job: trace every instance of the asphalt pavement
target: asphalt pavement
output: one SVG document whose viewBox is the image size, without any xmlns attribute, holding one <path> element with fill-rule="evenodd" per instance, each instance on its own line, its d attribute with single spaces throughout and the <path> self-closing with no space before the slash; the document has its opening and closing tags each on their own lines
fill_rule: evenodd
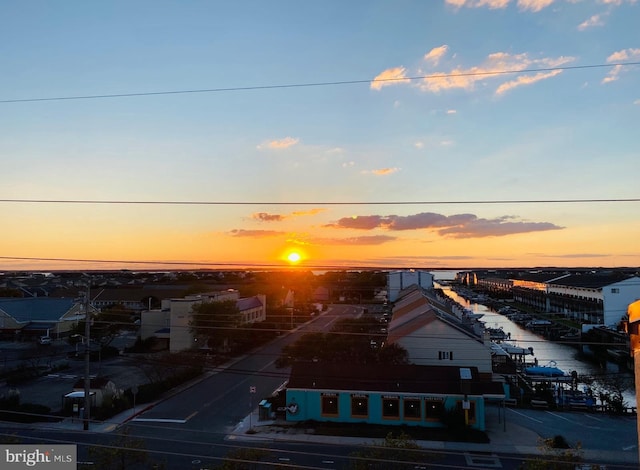
<svg viewBox="0 0 640 470">
<path fill-rule="evenodd" d="M 549 435 L 543 436 L 533 430 L 528 421 L 518 409 L 501 409 L 491 404 L 488 408 L 486 418 L 486 433 L 491 441 L 485 444 L 448 441 L 417 441 L 418 445 L 427 450 L 437 450 L 447 452 L 473 452 L 491 454 L 543 455 L 544 451 L 540 446 L 542 438 L 554 437 Z M 375 439 L 354 437 L 318 435 L 288 426 L 286 422 L 260 421 L 257 406 L 252 413 L 241 420 L 227 436 L 226 440 L 238 442 L 263 441 L 268 440 L 307 443 L 351 445 L 370 445 L 378 443 Z M 565 421 L 570 421 L 572 414 L 565 415 L 544 410 L 526 410 L 533 420 L 541 421 L 557 419 L 557 427 L 552 423 L 548 428 L 555 431 L 562 426 L 562 435 L 571 445 L 580 442 L 586 432 L 606 433 L 612 426 L 624 434 L 631 437 L 631 442 L 638 442 L 635 421 L 631 419 L 607 421 L 602 427 L 589 430 L 582 426 L 566 426 Z M 614 449 L 582 447 L 581 452 L 585 461 L 627 465 L 638 468 L 638 445 L 631 445 L 621 449 Z M 163 400 L 152 403 L 137 406 L 103 422 L 90 422 L 89 427 L 90 431 L 108 433 L 116 430 L 137 416 L 151 409 Z M 55 423 L 43 423 L 43 427 L 68 430 L 83 430 L 84 422 L 77 418 L 68 418 Z M 216 373 L 211 372 L 172 391 L 166 398 L 176 395 Z M 52 394 L 51 388 L 38 383 L 33 385 L 34 393 Z M 222 366 L 218 370 L 231 366 L 243 358 L 238 358 Z M 49 377 L 42 380 L 49 380 L 49 386 L 55 378 Z M 60 395 L 55 392 L 56 400 L 60 400 Z"/>
</svg>

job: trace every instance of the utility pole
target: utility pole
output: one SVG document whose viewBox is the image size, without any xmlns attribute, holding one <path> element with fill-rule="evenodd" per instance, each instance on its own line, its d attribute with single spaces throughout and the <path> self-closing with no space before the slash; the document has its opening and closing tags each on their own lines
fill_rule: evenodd
<svg viewBox="0 0 640 470">
<path fill-rule="evenodd" d="M 630 352 L 634 360 L 635 387 L 636 393 L 636 415 L 638 440 L 639 457 L 640 459 L 640 417 L 637 412 L 640 410 L 640 299 L 628 305 L 628 330 L 630 337 Z"/>
<path fill-rule="evenodd" d="M 90 411 L 91 407 L 90 400 L 91 402 L 90 392 L 91 388 L 90 383 L 90 350 L 89 346 L 90 338 L 90 291 L 91 281 L 89 280 L 84 300 L 85 318 L 85 361 L 84 384 L 84 404 L 83 427 L 85 431 L 89 430 Z"/>
</svg>

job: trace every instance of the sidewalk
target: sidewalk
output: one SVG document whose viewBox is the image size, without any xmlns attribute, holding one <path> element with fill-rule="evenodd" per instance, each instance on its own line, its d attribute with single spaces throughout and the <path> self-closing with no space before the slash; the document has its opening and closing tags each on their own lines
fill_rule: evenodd
<svg viewBox="0 0 640 470">
<path fill-rule="evenodd" d="M 487 419 L 487 433 L 491 443 L 475 443 L 448 441 L 415 441 L 421 448 L 434 450 L 490 453 L 499 452 L 536 455 L 542 453 L 538 446 L 539 434 L 514 423 L 505 423 L 498 417 L 497 412 L 488 414 Z M 338 436 L 315 435 L 302 429 L 290 427 L 283 423 L 278 423 L 274 421 L 259 421 L 257 408 L 250 416 L 245 417 L 227 437 L 228 440 L 243 441 L 283 440 L 298 442 L 314 442 L 341 445 L 364 445 L 381 444 L 383 439 Z M 250 428 L 254 432 L 248 433 Z"/>
<path fill-rule="evenodd" d="M 540 446 L 541 436 L 529 429 L 513 422 L 504 422 L 502 416 L 498 414 L 497 409 L 491 409 L 486 418 L 487 434 L 490 440 L 489 444 L 448 441 L 415 441 L 422 449 L 448 452 L 494 454 L 498 453 L 537 456 L 545 455 L 545 451 Z M 272 421 L 259 421 L 257 408 L 250 416 L 245 417 L 227 437 L 228 440 L 239 441 L 265 441 L 274 440 L 305 443 L 310 442 L 338 445 L 371 445 L 382 444 L 383 439 L 317 435 L 307 432 L 303 429 L 289 427 L 285 424 Z M 605 462 L 609 464 L 622 464 L 631 466 L 638 465 L 638 456 L 636 452 L 625 453 L 613 450 L 609 451 L 600 449 L 582 449 L 581 454 L 585 462 Z M 249 428 L 254 432 L 248 434 Z"/>
</svg>

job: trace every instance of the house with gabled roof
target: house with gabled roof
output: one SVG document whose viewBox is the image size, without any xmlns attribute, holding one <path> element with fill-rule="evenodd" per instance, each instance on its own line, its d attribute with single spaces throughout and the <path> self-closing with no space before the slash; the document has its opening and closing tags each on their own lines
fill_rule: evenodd
<svg viewBox="0 0 640 470">
<path fill-rule="evenodd" d="M 387 344 L 396 344 L 407 350 L 409 362 L 413 364 L 435 366 L 440 365 L 476 368 L 480 373 L 489 377 L 492 375 L 492 364 L 490 342 L 482 333 L 483 329 L 475 328 L 479 324 L 472 318 L 459 317 L 447 311 L 448 307 L 438 301 L 436 297 L 428 295 L 426 291 L 414 285 L 402 291 L 392 310 L 392 317 L 388 327 Z"/>
<path fill-rule="evenodd" d="M 41 336 L 49 336 L 55 338 L 67 336 L 72 327 L 80 320 L 84 319 L 85 313 L 82 309 L 82 305 L 73 299 L 65 298 L 32 297 L 28 298 L 0 298 L 0 332 L 4 337 L 14 339 L 34 339 Z"/>
</svg>

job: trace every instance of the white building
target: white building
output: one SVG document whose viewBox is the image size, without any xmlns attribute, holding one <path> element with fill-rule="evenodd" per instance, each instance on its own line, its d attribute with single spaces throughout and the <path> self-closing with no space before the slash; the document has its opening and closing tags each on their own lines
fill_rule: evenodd
<svg viewBox="0 0 640 470">
<path fill-rule="evenodd" d="M 415 285 L 402 292 L 394 305 L 392 317 L 388 327 L 387 344 L 398 344 L 408 352 L 409 363 L 421 365 L 443 365 L 465 367 L 476 367 L 480 374 L 492 375 L 492 364 L 490 344 L 487 338 L 476 333 L 472 327 L 465 328 L 460 320 L 444 311 L 445 305 L 439 305 L 437 300 L 427 297 L 421 289 Z"/>
<path fill-rule="evenodd" d="M 192 349 L 207 346 L 198 343 L 198 339 L 194 335 L 191 328 L 193 306 L 208 302 L 235 301 L 240 314 L 240 323 L 249 324 L 264 321 L 266 317 L 266 295 L 258 295 L 247 298 L 240 298 L 237 290 L 224 291 L 195 295 L 163 301 L 162 310 L 143 312 L 141 316 L 141 339 L 144 340 L 150 337 L 155 337 L 162 340 L 168 341 L 168 347 L 171 352 L 176 352 L 188 349 Z"/>
<path fill-rule="evenodd" d="M 433 289 L 433 283 L 434 277 L 432 273 L 426 271 L 412 270 L 408 270 L 406 271 L 396 271 L 388 273 L 387 278 L 387 284 L 388 300 L 391 302 L 395 302 L 398 298 L 401 291 L 412 285 L 416 285 L 424 289 Z"/>
</svg>

